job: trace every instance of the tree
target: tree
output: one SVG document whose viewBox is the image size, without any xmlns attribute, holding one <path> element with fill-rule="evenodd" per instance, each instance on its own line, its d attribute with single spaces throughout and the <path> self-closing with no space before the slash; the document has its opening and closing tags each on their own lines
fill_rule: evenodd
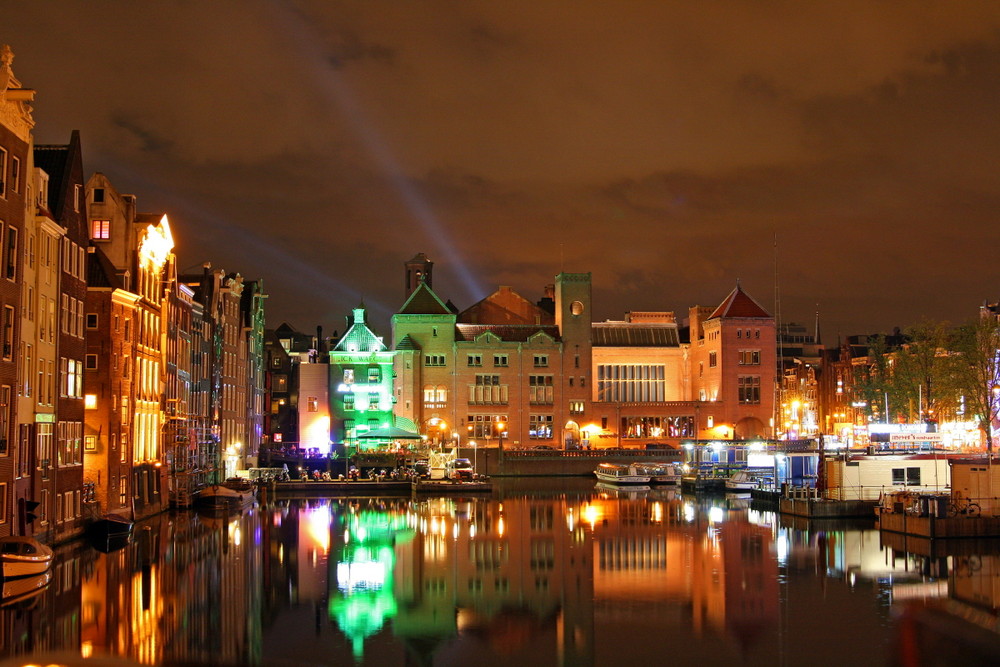
<svg viewBox="0 0 1000 667">
<path fill-rule="evenodd" d="M 873 419 L 880 419 L 889 424 L 906 403 L 906 395 L 894 381 L 894 371 L 896 350 L 891 348 L 887 337 L 881 333 L 868 338 L 866 363 L 855 366 L 853 382 L 857 399 L 866 403 L 869 414 Z M 887 407 L 890 414 L 886 414 Z"/>
<path fill-rule="evenodd" d="M 945 350 L 948 328 L 946 323 L 940 322 L 924 321 L 907 329 L 906 334 L 907 341 L 897 353 L 892 375 L 892 382 L 901 403 L 909 408 L 909 421 L 913 423 L 939 417 L 942 411 L 953 407 L 954 401 L 949 399 L 951 394 L 946 391 L 949 379 L 948 356 Z"/>
<path fill-rule="evenodd" d="M 985 434 L 988 454 L 992 460 L 993 442 L 993 425 L 1000 421 L 1000 348 L 1000 330 L 996 317 L 988 311 L 983 311 L 980 317 L 958 328 L 951 347 L 955 354 L 950 357 L 950 370 L 956 389 L 964 399 L 966 414 L 970 414 Z"/>
</svg>

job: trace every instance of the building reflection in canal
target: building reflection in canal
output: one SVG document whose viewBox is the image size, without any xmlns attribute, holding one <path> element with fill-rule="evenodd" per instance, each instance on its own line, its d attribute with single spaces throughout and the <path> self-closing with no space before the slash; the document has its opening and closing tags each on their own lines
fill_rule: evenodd
<svg viewBox="0 0 1000 667">
<path fill-rule="evenodd" d="M 889 664 L 908 634 L 893 633 L 893 611 L 921 630 L 919 652 L 935 636 L 923 617 L 907 611 L 935 605 L 985 631 L 996 621 L 1000 598 L 998 546 L 964 541 L 961 553 L 949 553 L 939 544 L 901 543 L 867 525 L 799 524 L 753 508 L 745 498 L 684 498 L 672 491 L 601 491 L 543 497 L 404 499 L 296 500 L 230 517 L 179 513 L 140 523 L 131 543 L 105 553 L 83 542 L 60 546 L 49 584 L 20 598 L 6 598 L 0 612 L 0 657 L 72 650 L 85 656 L 116 655 L 144 664 L 438 664 L 611 665 L 626 651 L 632 660 L 659 660 L 668 654 L 676 664 L 858 664 Z M 934 644 L 962 645 L 963 637 L 945 637 Z"/>
</svg>

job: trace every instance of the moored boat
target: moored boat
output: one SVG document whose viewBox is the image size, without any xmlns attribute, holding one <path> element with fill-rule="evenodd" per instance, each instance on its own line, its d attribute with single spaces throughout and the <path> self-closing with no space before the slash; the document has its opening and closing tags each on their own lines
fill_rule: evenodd
<svg viewBox="0 0 1000 667">
<path fill-rule="evenodd" d="M 236 479 L 231 479 L 221 484 L 211 485 L 200 490 L 195 496 L 195 504 L 208 509 L 237 509 L 247 507 L 253 504 L 256 499 L 256 488 L 250 480 Z"/>
<path fill-rule="evenodd" d="M 131 534 L 133 527 L 133 521 L 123 516 L 116 514 L 110 513 L 92 522 L 88 528 L 89 533 L 93 539 L 101 539 L 126 538 Z"/>
<path fill-rule="evenodd" d="M 34 576 L 48 571 L 52 564 L 53 552 L 51 548 L 28 536 L 9 536 L 0 538 L 0 563 L 4 580 L 20 577 Z"/>
<path fill-rule="evenodd" d="M 598 480 L 604 482 L 614 484 L 650 484 L 652 475 L 639 469 L 638 465 L 632 464 L 601 463 L 594 472 Z"/>
<path fill-rule="evenodd" d="M 653 484 L 679 484 L 681 480 L 682 474 L 679 464 L 673 463 L 649 462 L 651 463 L 641 463 L 635 464 L 635 468 L 641 472 L 650 474 L 650 482 Z"/>
<path fill-rule="evenodd" d="M 761 476 L 748 469 L 743 469 L 737 471 L 726 480 L 725 485 L 727 491 L 734 492 L 748 492 L 759 487 L 761 482 Z"/>
</svg>

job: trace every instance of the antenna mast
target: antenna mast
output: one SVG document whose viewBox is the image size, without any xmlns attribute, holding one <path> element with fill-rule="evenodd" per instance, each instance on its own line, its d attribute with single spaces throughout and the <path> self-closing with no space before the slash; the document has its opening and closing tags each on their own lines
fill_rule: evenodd
<svg viewBox="0 0 1000 667">
<path fill-rule="evenodd" d="M 775 233 L 773 242 L 774 264 L 774 286 L 775 320 L 776 342 L 777 354 L 775 392 L 773 437 L 777 439 L 782 423 L 783 416 L 782 411 L 782 406 L 784 371 L 783 346 L 781 327 L 781 314 L 778 263 L 778 257 L 777 234 Z"/>
</svg>

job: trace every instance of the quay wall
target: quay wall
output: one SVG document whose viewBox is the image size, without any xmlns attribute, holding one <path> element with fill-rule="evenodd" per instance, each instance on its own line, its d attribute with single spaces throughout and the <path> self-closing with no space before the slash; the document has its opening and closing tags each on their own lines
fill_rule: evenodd
<svg viewBox="0 0 1000 667">
<path fill-rule="evenodd" d="M 967 538 L 996 537 L 1000 536 L 1000 518 L 992 517 L 953 517 L 941 518 L 929 516 L 920 516 L 904 513 L 884 513 L 879 515 L 879 530 L 927 538 Z"/>
<path fill-rule="evenodd" d="M 876 502 L 859 500 L 849 501 L 835 501 L 789 498 L 780 498 L 779 503 L 779 513 L 811 518 L 827 518 L 870 517 L 874 516 Z"/>
</svg>

